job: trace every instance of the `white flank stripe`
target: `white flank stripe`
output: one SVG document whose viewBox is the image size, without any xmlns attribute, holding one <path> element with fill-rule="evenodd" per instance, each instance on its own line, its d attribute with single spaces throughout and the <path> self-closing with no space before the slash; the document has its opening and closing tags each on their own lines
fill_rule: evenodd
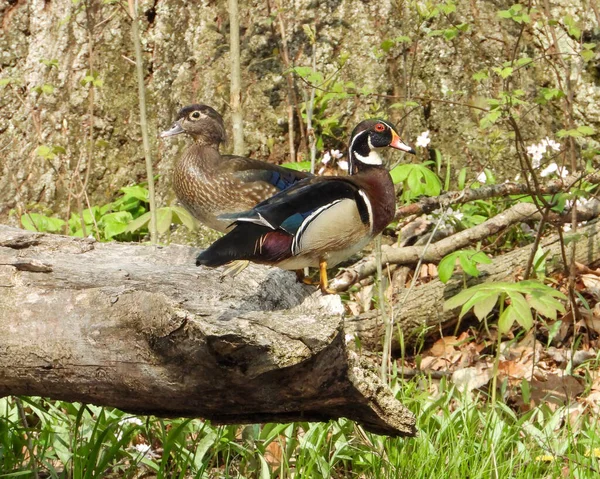
<svg viewBox="0 0 600 479">
<path fill-rule="evenodd" d="M 268 227 L 272 229 L 276 228 L 271 224 L 259 213 L 258 214 L 259 218 L 246 218 L 242 217 L 235 220 L 233 221 L 242 222 L 248 222 L 261 225 Z"/>
<path fill-rule="evenodd" d="M 367 207 L 369 218 L 369 222 L 370 230 L 371 234 L 373 232 L 374 222 L 373 212 L 371 203 L 367 195 L 364 191 L 365 190 L 359 190 L 359 194 L 363 199 Z"/>
<path fill-rule="evenodd" d="M 328 204 L 321 207 L 316 210 L 310 215 L 305 219 L 299 228 L 293 240 L 291 249 L 294 256 L 300 254 L 299 242 L 304 231 L 315 218 L 324 211 L 330 208 L 336 204 L 342 201 L 341 199 Z"/>
</svg>

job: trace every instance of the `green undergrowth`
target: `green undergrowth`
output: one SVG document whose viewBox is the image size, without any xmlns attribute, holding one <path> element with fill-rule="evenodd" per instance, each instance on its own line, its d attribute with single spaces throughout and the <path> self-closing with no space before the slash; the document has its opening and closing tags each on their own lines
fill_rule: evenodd
<svg viewBox="0 0 600 479">
<path fill-rule="evenodd" d="M 34 467 L 41 477 L 66 478 L 110 478 L 114 477 L 203 478 L 324 478 L 509 478 L 598 477 L 600 441 L 596 417 L 586 414 L 574 418 L 567 408 L 552 408 L 544 404 L 520 415 L 500 401 L 495 406 L 479 397 L 462 394 L 444 380 L 435 384 L 425 379 L 404 381 L 394 380 L 398 398 L 416 415 L 419 434 L 414 438 L 390 438 L 365 432 L 352 421 L 342 419 L 325 423 L 298 423 L 239 426 L 213 426 L 208 421 L 184 419 L 167 420 L 150 417 L 135 417 L 116 409 L 31 398 L 0 398 L 0 477 L 34 477 Z M 19 414 L 20 400 L 27 426 Z"/>
</svg>

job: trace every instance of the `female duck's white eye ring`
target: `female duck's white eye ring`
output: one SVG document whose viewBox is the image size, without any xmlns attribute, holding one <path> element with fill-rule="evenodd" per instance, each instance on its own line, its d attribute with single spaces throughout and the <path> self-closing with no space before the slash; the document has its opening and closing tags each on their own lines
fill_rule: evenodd
<svg viewBox="0 0 600 479">
<path fill-rule="evenodd" d="M 195 111 L 190 114 L 190 119 L 192 120 L 196 120 L 200 118 L 201 117 L 201 113 L 199 111 Z"/>
</svg>

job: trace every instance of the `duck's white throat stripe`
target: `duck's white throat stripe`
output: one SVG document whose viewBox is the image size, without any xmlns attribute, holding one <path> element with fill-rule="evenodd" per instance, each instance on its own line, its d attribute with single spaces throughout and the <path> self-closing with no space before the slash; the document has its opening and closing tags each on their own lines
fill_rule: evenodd
<svg viewBox="0 0 600 479">
<path fill-rule="evenodd" d="M 374 165 L 382 165 L 383 163 L 382 157 L 378 153 L 378 152 L 372 148 L 367 156 L 360 155 L 358 152 L 354 152 L 356 158 L 360 161 L 365 164 Z M 369 146 L 371 146 L 370 143 L 370 138 L 369 141 Z"/>
</svg>

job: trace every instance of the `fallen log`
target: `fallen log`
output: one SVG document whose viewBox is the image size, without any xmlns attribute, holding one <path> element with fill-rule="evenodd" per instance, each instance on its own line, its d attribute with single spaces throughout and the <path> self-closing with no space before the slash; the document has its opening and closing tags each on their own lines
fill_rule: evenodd
<svg viewBox="0 0 600 479">
<path fill-rule="evenodd" d="M 392 436 L 412 436 L 416 433 L 414 416 L 395 399 L 390 389 L 379 380 L 374 365 L 347 349 L 339 296 L 322 296 L 315 288 L 297 283 L 291 272 L 251 265 L 233 281 L 218 282 L 219 272 L 194 266 L 194 248 L 175 245 L 164 247 L 111 243 L 29 232 L 0 225 L 0 375 L 0 395 L 38 395 L 57 399 L 117 407 L 133 413 L 207 418 L 219 423 L 250 423 L 272 421 L 320 421 L 343 416 L 355 420 L 371 431 Z"/>
</svg>

